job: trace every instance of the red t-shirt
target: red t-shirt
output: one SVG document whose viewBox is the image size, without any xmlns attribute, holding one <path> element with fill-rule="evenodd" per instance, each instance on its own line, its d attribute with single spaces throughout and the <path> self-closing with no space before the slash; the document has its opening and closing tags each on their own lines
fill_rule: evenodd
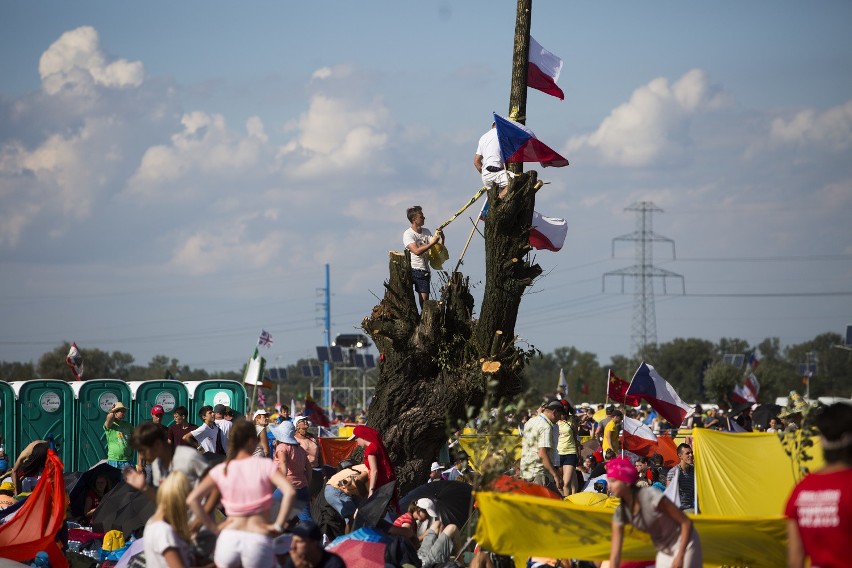
<svg viewBox="0 0 852 568">
<path fill-rule="evenodd" d="M 843 470 L 827 473 L 816 472 L 805 477 L 794 489 L 786 505 L 785 516 L 797 522 L 805 553 L 811 558 L 812 568 L 829 568 L 849 566 L 848 559 L 852 529 L 852 467 Z"/>
</svg>

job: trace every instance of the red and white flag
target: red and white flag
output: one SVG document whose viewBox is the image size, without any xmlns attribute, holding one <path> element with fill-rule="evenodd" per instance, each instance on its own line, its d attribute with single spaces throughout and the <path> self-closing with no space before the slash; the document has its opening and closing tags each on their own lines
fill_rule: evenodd
<svg viewBox="0 0 852 568">
<path fill-rule="evenodd" d="M 648 426 L 637 420 L 625 416 L 623 423 L 623 437 L 622 442 L 625 450 L 644 457 L 650 457 L 657 453 L 662 456 L 665 465 L 671 466 L 679 462 L 676 447 L 670 436 L 656 436 Z"/>
<path fill-rule="evenodd" d="M 749 373 L 749 374 L 745 381 L 745 387 L 751 394 L 753 399 L 752 402 L 757 402 L 760 389 L 760 384 L 757 378 L 754 373 Z"/>
<path fill-rule="evenodd" d="M 72 344 L 66 359 L 66 363 L 71 369 L 72 373 L 77 381 L 81 381 L 84 370 L 84 367 L 82 355 L 78 349 L 75 342 Z"/>
<path fill-rule="evenodd" d="M 680 426 L 685 419 L 694 413 L 694 408 L 682 400 L 674 389 L 652 366 L 642 362 L 634 375 L 629 388 L 626 394 L 640 397 L 650 404 L 666 421 L 676 428 Z"/>
<path fill-rule="evenodd" d="M 529 239 L 529 243 L 533 248 L 541 250 L 559 251 L 562 247 L 566 238 L 568 229 L 566 220 L 561 218 L 549 217 L 542 215 L 534 210 Z"/>
<path fill-rule="evenodd" d="M 536 89 L 560 99 L 564 101 L 564 93 L 556 84 L 562 69 L 563 63 L 561 58 L 545 49 L 532 37 L 530 37 L 528 72 L 527 82 L 529 87 Z"/>
</svg>

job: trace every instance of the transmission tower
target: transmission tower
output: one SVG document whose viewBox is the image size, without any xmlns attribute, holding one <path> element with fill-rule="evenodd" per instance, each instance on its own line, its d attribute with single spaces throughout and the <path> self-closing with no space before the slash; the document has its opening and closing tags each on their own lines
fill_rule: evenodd
<svg viewBox="0 0 852 568">
<path fill-rule="evenodd" d="M 602 287 L 605 292 L 606 277 L 611 276 L 621 276 L 621 290 L 623 294 L 625 277 L 632 277 L 634 281 L 634 301 L 631 331 L 631 347 L 635 356 L 645 359 L 646 347 L 657 344 L 654 286 L 653 278 L 662 279 L 663 294 L 667 294 L 667 278 L 679 278 L 685 295 L 685 281 L 683 276 L 657 267 L 653 265 L 653 242 L 672 243 L 672 259 L 676 258 L 674 240 L 655 234 L 652 227 L 652 217 L 654 212 L 663 212 L 654 203 L 643 201 L 632 205 L 624 210 L 637 212 L 635 232 L 616 237 L 612 241 L 612 256 L 615 257 L 615 245 L 617 241 L 635 241 L 635 253 L 636 265 L 604 273 L 602 280 Z"/>
</svg>

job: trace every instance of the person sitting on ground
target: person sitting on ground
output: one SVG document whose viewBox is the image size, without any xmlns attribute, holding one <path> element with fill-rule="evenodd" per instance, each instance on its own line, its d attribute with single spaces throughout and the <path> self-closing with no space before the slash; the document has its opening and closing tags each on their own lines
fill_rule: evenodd
<svg viewBox="0 0 852 568">
<path fill-rule="evenodd" d="M 596 464 L 590 473 L 589 478 L 592 479 L 602 476 L 606 474 L 606 463 L 616 457 L 615 453 L 612 449 L 608 449 L 604 455 L 604 460 L 601 462 Z"/>
<path fill-rule="evenodd" d="M 611 551 L 609 560 L 611 568 L 619 568 L 624 537 L 624 527 L 628 524 L 644 532 L 648 533 L 657 550 L 656 567 L 702 568 L 701 542 L 691 520 L 660 492 L 650 488 L 640 488 L 636 486 L 638 475 L 634 466 L 626 458 L 616 458 L 607 463 L 607 472 L 610 494 L 621 499 L 621 503 L 613 513 Z"/>
<path fill-rule="evenodd" d="M 190 483 L 185 475 L 179 471 L 173 473 L 161 483 L 157 496 L 157 509 L 145 525 L 143 536 L 145 561 L 148 568 L 183 568 L 191 565 L 191 551 L 186 502 L 190 489 Z"/>
<path fill-rule="evenodd" d="M 106 475 L 100 474 L 95 479 L 91 486 L 86 493 L 83 510 L 85 520 L 91 524 L 91 519 L 104 496 L 110 489 L 110 482 Z"/>
<path fill-rule="evenodd" d="M 270 535 L 284 533 L 284 523 L 292 508 L 295 497 L 295 489 L 279 471 L 273 461 L 253 456 L 258 440 L 254 425 L 246 420 L 238 419 L 233 422 L 227 458 L 224 463 L 214 466 L 192 491 L 186 501 L 196 518 L 200 519 L 205 527 L 215 534 L 219 533 L 213 558 L 217 566 L 241 566 L 245 568 L 266 568 L 275 564 L 273 540 Z M 228 517 L 226 527 L 221 530 L 202 506 L 202 501 L 211 495 L 214 488 L 218 488 Z M 281 505 L 274 523 L 269 522 L 274 487 L 280 488 L 282 495 Z"/>
<path fill-rule="evenodd" d="M 423 537 L 417 554 L 422 563 L 422 568 L 426 568 L 442 565 L 450 560 L 457 543 L 458 527 L 453 524 L 444 525 L 438 515 L 433 501 L 427 498 L 420 498 L 416 503 L 418 508 L 426 512 L 430 520 L 429 528 Z"/>
<path fill-rule="evenodd" d="M 17 501 L 15 497 L 14 486 L 11 481 L 3 481 L 0 485 L 0 510 L 2 510 L 17 503 Z"/>
<path fill-rule="evenodd" d="M 812 566 L 837 567 L 849 565 L 849 545 L 852 532 L 852 406 L 842 402 L 824 408 L 817 416 L 815 422 L 820 434 L 825 467 L 804 477 L 794 489 L 787 502 L 786 508 L 788 543 L 788 567 L 793 568 L 803 568 L 807 556 Z"/>
<path fill-rule="evenodd" d="M 283 564 L 283 568 L 345 568 L 346 565 L 341 557 L 325 549 L 322 544 L 322 534 L 320 529 L 314 522 L 301 522 L 292 529 L 292 538 L 289 556 Z"/>
<path fill-rule="evenodd" d="M 326 501 L 343 519 L 346 524 L 350 523 L 356 510 L 360 505 L 361 501 L 367 497 L 367 485 L 369 478 L 369 472 L 367 466 L 363 464 L 353 464 L 350 460 L 345 460 L 340 463 L 340 470 L 329 478 L 324 489 L 324 496 Z"/>
</svg>

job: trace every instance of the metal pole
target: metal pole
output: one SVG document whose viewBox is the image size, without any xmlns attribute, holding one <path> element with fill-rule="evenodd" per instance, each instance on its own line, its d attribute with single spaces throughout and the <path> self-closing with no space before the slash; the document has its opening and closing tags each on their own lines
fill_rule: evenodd
<svg viewBox="0 0 852 568">
<path fill-rule="evenodd" d="M 325 336 L 325 344 L 330 355 L 331 340 L 330 325 L 330 267 L 328 263 L 325 266 Z M 325 360 L 323 365 L 324 373 L 324 406 L 329 416 L 331 412 L 331 374 L 329 361 Z"/>
</svg>

